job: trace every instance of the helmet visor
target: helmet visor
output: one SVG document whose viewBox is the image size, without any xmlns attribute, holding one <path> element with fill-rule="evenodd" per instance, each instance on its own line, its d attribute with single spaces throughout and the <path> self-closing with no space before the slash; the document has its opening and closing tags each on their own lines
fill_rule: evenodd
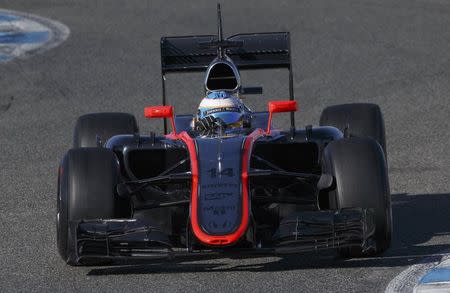
<svg viewBox="0 0 450 293">
<path fill-rule="evenodd" d="M 224 122 L 227 126 L 233 127 L 241 121 L 241 113 L 235 112 L 221 112 L 211 115 L 213 116 L 217 119 L 219 119 Z"/>
<path fill-rule="evenodd" d="M 223 122 L 228 126 L 234 126 L 234 124 L 239 123 L 241 120 L 242 115 L 241 110 L 237 107 L 221 107 L 219 108 L 204 108 L 199 109 L 200 117 L 200 118 L 204 118 L 208 116 L 212 116 L 217 119 L 219 119 Z"/>
</svg>

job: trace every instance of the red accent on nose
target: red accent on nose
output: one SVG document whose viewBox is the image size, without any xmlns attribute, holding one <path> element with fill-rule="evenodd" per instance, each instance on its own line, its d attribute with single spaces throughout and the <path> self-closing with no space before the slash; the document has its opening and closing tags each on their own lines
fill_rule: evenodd
<svg viewBox="0 0 450 293">
<path fill-rule="evenodd" d="M 256 129 L 251 134 L 246 137 L 243 148 L 242 161 L 242 172 L 241 176 L 242 180 L 242 216 L 240 225 L 235 232 L 225 235 L 211 235 L 204 232 L 200 226 L 198 218 L 198 178 L 199 174 L 197 154 L 194 139 L 189 136 L 185 131 L 181 132 L 177 137 L 182 140 L 187 145 L 190 156 L 191 164 L 192 181 L 191 202 L 191 223 L 194 234 L 202 243 L 212 246 L 226 246 L 237 242 L 246 232 L 249 224 L 249 206 L 248 171 L 252 147 L 253 143 L 261 136 L 265 133 L 262 129 Z"/>
</svg>

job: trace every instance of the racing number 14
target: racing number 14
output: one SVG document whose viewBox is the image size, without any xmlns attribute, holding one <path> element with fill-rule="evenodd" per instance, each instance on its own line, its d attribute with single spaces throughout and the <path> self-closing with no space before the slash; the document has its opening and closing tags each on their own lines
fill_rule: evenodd
<svg viewBox="0 0 450 293">
<path fill-rule="evenodd" d="M 219 177 L 226 176 L 233 177 L 233 175 L 234 173 L 232 168 L 226 168 L 220 171 L 214 168 L 208 170 L 208 174 L 209 173 L 211 178 L 216 178 L 218 175 Z"/>
</svg>

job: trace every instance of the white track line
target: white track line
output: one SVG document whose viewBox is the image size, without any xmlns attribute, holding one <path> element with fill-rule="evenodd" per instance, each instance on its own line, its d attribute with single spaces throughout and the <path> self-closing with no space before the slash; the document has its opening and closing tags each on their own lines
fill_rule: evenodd
<svg viewBox="0 0 450 293">
<path fill-rule="evenodd" d="M 16 11 L 0 9 L 0 14 L 5 14 L 18 17 L 18 20 L 5 21 L 0 23 L 5 30 L 9 27 L 13 30 L 17 30 L 20 32 L 46 31 L 49 33 L 49 37 L 45 42 L 28 44 L 1 44 L 5 52 L 14 59 L 15 58 L 25 58 L 31 55 L 41 53 L 59 45 L 67 39 L 70 34 L 70 29 L 60 22 L 48 19 L 32 14 Z"/>
<path fill-rule="evenodd" d="M 385 293 L 399 292 L 433 292 L 432 290 L 439 290 L 436 288 L 428 288 L 432 291 L 429 291 L 418 290 L 419 281 L 428 271 L 437 266 L 450 257 L 450 250 L 446 250 L 442 252 L 423 259 L 418 263 L 409 267 L 398 275 L 393 279 L 391 281 L 386 288 Z M 450 287 L 445 288 L 448 291 L 438 291 L 441 292 L 450 292 Z"/>
</svg>

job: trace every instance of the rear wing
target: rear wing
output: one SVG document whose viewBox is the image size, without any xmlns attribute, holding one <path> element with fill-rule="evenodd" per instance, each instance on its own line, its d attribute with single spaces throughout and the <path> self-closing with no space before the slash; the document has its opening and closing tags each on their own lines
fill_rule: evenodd
<svg viewBox="0 0 450 293">
<path fill-rule="evenodd" d="M 278 68 L 286 68 L 290 69 L 291 64 L 290 51 L 290 36 L 288 32 L 279 32 L 277 33 L 268 33 L 240 34 L 229 37 L 225 40 L 227 41 L 241 44 L 237 47 L 233 47 L 227 48 L 225 52 L 233 61 L 240 70 L 247 69 Z M 206 35 L 202 36 L 168 37 L 161 37 L 161 57 L 162 73 L 173 72 L 192 72 L 205 70 L 208 66 L 217 56 L 217 48 L 204 46 L 205 44 L 217 42 L 217 36 L 213 35 Z"/>
<path fill-rule="evenodd" d="M 223 47 L 225 52 L 233 61 L 239 70 L 254 69 L 286 68 L 289 72 L 289 100 L 295 100 L 293 86 L 293 78 L 291 62 L 290 36 L 289 32 L 277 32 L 273 33 L 237 34 L 226 39 L 225 42 L 238 43 L 238 46 Z M 205 71 L 210 63 L 218 56 L 217 47 L 206 45 L 216 42 L 221 42 L 216 35 L 205 35 L 201 36 L 167 37 L 161 37 L 161 62 L 162 84 L 162 104 L 167 105 L 165 84 L 166 78 L 166 74 L 180 72 L 194 72 Z M 291 129 L 295 129 L 294 113 L 292 111 L 291 116 Z M 164 118 L 164 131 L 167 135 L 167 122 Z M 221 35 L 221 29 L 219 24 L 219 35 Z"/>
</svg>

